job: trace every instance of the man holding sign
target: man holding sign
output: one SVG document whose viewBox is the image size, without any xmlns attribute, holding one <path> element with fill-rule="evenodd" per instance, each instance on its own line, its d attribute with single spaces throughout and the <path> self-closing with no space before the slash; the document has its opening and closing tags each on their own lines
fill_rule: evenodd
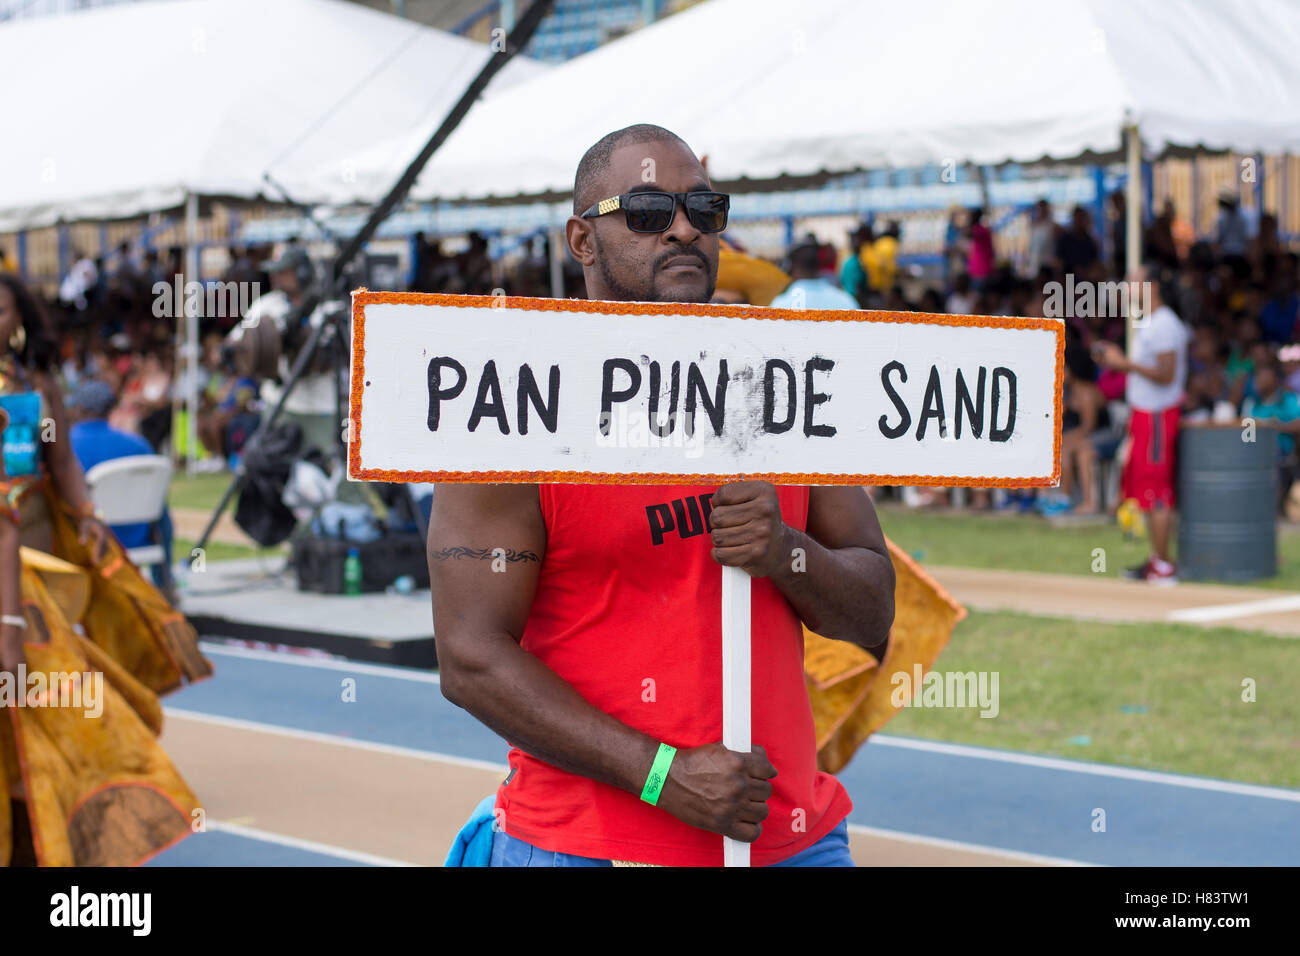
<svg viewBox="0 0 1300 956">
<path fill-rule="evenodd" d="M 497 793 L 493 865 L 610 865 L 611 860 L 663 865 L 720 865 L 724 855 L 718 834 L 751 844 L 753 865 L 850 865 L 846 821 L 852 803 L 838 780 L 816 768 L 816 740 L 803 667 L 802 624 L 824 636 L 853 643 L 882 658 L 893 618 L 894 571 L 872 503 L 860 486 L 775 486 L 763 480 L 721 485 L 466 484 L 440 486 L 434 496 L 428 543 L 442 693 L 510 741 L 510 773 Z M 713 191 L 701 163 L 683 141 L 663 128 L 641 124 L 609 134 L 586 152 L 575 177 L 575 215 L 567 221 L 567 248 L 583 266 L 590 298 L 617 301 L 704 303 L 712 296 L 729 199 Z M 720 564 L 743 568 L 752 579 L 752 753 L 737 753 L 722 746 Z M 688 431 L 697 393 L 703 410 L 713 413 L 693 368 L 686 383 Z"/>
</svg>

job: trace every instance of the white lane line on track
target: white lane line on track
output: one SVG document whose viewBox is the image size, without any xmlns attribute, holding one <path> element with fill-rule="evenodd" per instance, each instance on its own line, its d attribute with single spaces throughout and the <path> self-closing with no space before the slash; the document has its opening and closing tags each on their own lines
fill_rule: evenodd
<svg viewBox="0 0 1300 956">
<path fill-rule="evenodd" d="M 850 823 L 847 830 L 853 833 L 950 850 L 984 854 L 1017 860 L 1023 862 L 1059 866 L 1073 866 L 1090 867 L 1100 865 L 1088 862 L 1054 857 L 995 847 L 920 835 Z"/>
<path fill-rule="evenodd" d="M 1230 604 L 1214 605 L 1188 608 L 1171 611 L 1166 614 L 1166 619 L 1170 621 L 1190 623 L 1202 623 L 1256 615 L 1278 613 L 1287 611 L 1300 610 L 1300 595 L 1284 595 L 1284 596 Z"/>
<path fill-rule="evenodd" d="M 963 757 L 1018 764 L 1061 771 L 1111 777 L 1186 788 L 1300 803 L 1300 790 L 1294 790 L 1116 766 L 1055 758 L 932 741 L 896 737 L 876 734 L 871 737 L 868 743 Z"/>
<path fill-rule="evenodd" d="M 220 832 L 248 839 L 279 845 L 332 857 L 375 866 L 394 867 L 413 867 L 417 864 L 338 847 L 313 841 L 287 836 L 244 826 L 216 821 L 208 821 L 205 828 L 210 832 Z"/>
<path fill-rule="evenodd" d="M 468 768 L 500 773 L 509 772 L 506 764 L 465 758 L 431 751 L 386 744 L 331 734 L 309 731 L 252 721 L 209 714 L 166 706 L 164 710 L 166 717 L 269 734 L 287 738 L 335 745 L 378 753 L 436 762 L 448 763 Z"/>
<path fill-rule="evenodd" d="M 1145 782 L 1192 789 L 1300 803 L 1300 791 L 1235 782 L 1024 754 L 962 745 L 875 734 L 868 743 L 940 754 Z M 493 772 L 508 772 L 507 764 L 461 757 L 438 752 L 368 741 L 332 734 L 309 731 L 170 707 L 163 709 L 166 715 L 199 722 L 354 748 L 368 751 L 446 763 Z"/>
<path fill-rule="evenodd" d="M 200 648 L 206 654 L 255 660 L 304 667 L 342 671 L 354 674 L 368 674 L 396 679 L 436 684 L 441 683 L 438 673 L 418 669 L 323 658 L 315 658 L 297 654 L 245 648 L 206 641 L 200 641 Z"/>
</svg>

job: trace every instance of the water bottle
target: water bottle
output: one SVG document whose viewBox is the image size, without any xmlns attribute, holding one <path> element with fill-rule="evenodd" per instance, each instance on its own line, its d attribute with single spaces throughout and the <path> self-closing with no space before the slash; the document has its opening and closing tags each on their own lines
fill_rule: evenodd
<svg viewBox="0 0 1300 956">
<path fill-rule="evenodd" d="M 357 595 L 361 594 L 362 574 L 361 561 L 358 548 L 351 548 L 348 553 L 343 566 L 344 595 Z"/>
</svg>

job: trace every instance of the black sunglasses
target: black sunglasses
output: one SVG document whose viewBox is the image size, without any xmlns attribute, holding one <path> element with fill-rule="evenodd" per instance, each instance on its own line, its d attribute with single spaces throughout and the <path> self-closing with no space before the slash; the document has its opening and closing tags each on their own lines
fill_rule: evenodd
<svg viewBox="0 0 1300 956">
<path fill-rule="evenodd" d="M 640 233 L 661 233 L 669 228 L 675 216 L 678 202 L 685 207 L 689 222 L 702 233 L 721 233 L 727 226 L 730 197 L 726 194 L 710 191 L 698 191 L 677 193 L 653 191 L 630 192 L 602 200 L 581 213 L 581 218 L 593 218 L 621 210 L 625 212 L 627 225 L 630 231 Z"/>
</svg>

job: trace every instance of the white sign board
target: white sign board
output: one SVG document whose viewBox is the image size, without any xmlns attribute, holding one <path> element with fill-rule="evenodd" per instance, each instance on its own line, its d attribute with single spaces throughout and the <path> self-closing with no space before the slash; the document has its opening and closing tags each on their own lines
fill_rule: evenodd
<svg viewBox="0 0 1300 956">
<path fill-rule="evenodd" d="M 882 312 L 800 311 L 746 306 L 616 302 L 368 292 L 354 292 L 349 477 L 358 481 L 718 484 L 744 477 L 780 484 L 852 484 L 1052 486 L 1059 481 L 1064 329 L 1059 320 Z"/>
</svg>

